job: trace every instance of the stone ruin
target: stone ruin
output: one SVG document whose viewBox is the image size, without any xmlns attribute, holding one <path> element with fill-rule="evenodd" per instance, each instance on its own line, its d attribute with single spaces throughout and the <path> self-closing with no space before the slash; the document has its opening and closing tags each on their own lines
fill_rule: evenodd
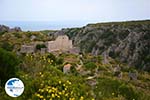
<svg viewBox="0 0 150 100">
<path fill-rule="evenodd" d="M 70 64 L 66 64 L 65 66 L 64 64 L 63 71 L 65 74 L 66 74 L 70 72 L 70 69 L 72 65 Z"/>
<path fill-rule="evenodd" d="M 32 53 L 36 52 L 36 45 L 39 44 L 43 44 L 44 42 L 39 41 L 37 42 L 33 42 L 29 44 L 27 44 L 21 45 L 21 49 L 20 52 L 23 53 Z"/>
<path fill-rule="evenodd" d="M 72 42 L 73 41 L 68 39 L 70 38 L 66 35 L 60 35 L 56 38 L 57 39 L 53 41 L 41 42 L 43 41 L 35 42 L 34 42 L 29 45 L 22 45 L 21 48 L 20 52 L 23 53 L 32 53 L 36 52 L 36 45 L 39 44 L 45 44 L 46 48 L 41 48 L 41 54 L 44 54 L 46 52 L 54 52 L 58 51 L 71 53 L 74 54 L 78 54 L 80 50 L 78 49 L 80 48 L 74 47 L 73 48 Z"/>
<path fill-rule="evenodd" d="M 32 45 L 22 45 L 21 48 L 20 52 L 23 53 L 34 53 L 35 51 L 35 47 Z"/>
</svg>

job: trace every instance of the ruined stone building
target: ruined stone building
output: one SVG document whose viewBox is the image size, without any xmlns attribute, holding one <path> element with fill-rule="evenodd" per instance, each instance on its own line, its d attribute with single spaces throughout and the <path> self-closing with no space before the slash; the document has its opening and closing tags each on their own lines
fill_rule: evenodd
<svg viewBox="0 0 150 100">
<path fill-rule="evenodd" d="M 68 36 L 66 35 L 61 35 L 57 37 L 55 41 L 48 41 L 47 44 L 47 50 L 48 52 L 59 51 L 68 51 L 73 48 L 72 44 L 72 40 L 69 40 Z"/>
<path fill-rule="evenodd" d="M 70 38 L 66 35 L 60 35 L 56 38 L 57 39 L 53 41 L 49 41 L 45 42 L 39 41 L 31 43 L 29 44 L 31 45 L 22 45 L 21 47 L 21 51 L 19 52 L 24 53 L 34 53 L 36 50 L 36 45 L 39 44 L 43 44 L 47 47 L 45 48 L 41 48 L 41 53 L 44 54 L 46 52 L 54 52 L 56 51 L 67 52 L 75 54 L 78 54 L 79 51 L 78 48 L 73 47 L 72 42 L 73 41 L 68 39 Z"/>
<path fill-rule="evenodd" d="M 35 47 L 32 45 L 22 45 L 21 48 L 20 52 L 23 53 L 34 53 L 35 51 Z"/>
<path fill-rule="evenodd" d="M 20 52 L 23 53 L 34 53 L 36 50 L 36 45 L 39 44 L 44 44 L 44 42 L 40 41 L 36 41 L 38 42 L 33 42 L 29 44 L 27 44 L 21 45 L 21 49 Z"/>
</svg>

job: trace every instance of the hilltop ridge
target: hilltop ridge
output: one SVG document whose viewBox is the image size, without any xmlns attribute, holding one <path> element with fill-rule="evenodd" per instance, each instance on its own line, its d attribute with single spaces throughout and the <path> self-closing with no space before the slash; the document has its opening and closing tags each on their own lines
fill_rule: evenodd
<svg viewBox="0 0 150 100">
<path fill-rule="evenodd" d="M 75 45 L 79 46 L 82 52 L 86 52 L 91 53 L 94 55 L 101 55 L 105 53 L 106 53 L 106 55 L 118 60 L 122 62 L 123 63 L 127 63 L 131 66 L 135 66 L 137 68 L 144 70 L 150 70 L 150 24 L 150 20 L 144 20 L 140 21 L 136 21 L 118 22 L 102 23 L 92 24 L 88 24 L 88 25 L 81 28 L 73 28 L 61 30 L 64 31 L 67 35 L 68 33 L 69 37 L 73 39 Z"/>
</svg>

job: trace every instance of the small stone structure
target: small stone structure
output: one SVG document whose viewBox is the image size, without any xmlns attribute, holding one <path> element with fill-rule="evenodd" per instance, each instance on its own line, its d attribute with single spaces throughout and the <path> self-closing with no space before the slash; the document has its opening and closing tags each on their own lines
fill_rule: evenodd
<svg viewBox="0 0 150 100">
<path fill-rule="evenodd" d="M 63 71 L 65 74 L 66 74 L 70 72 L 71 64 L 66 64 L 65 66 L 64 64 Z"/>
</svg>

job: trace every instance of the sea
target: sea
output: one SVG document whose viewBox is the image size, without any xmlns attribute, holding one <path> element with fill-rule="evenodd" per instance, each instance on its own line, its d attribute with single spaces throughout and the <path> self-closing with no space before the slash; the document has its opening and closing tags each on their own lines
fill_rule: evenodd
<svg viewBox="0 0 150 100">
<path fill-rule="evenodd" d="M 87 23 L 88 25 L 88 23 L 81 21 L 0 21 L 0 25 L 5 25 L 11 28 L 15 27 L 19 27 L 24 31 L 35 31 L 50 30 L 60 30 L 64 28 L 71 28 L 82 27 L 86 25 Z"/>
</svg>

